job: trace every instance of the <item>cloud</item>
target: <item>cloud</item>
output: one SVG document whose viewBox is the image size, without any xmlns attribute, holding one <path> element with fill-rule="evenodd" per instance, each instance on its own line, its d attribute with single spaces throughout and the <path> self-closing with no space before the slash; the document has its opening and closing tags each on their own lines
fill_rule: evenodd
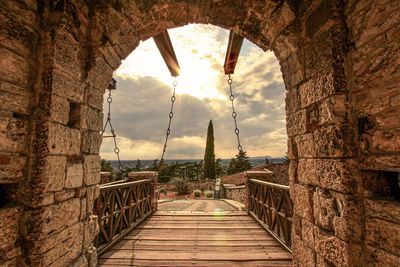
<svg viewBox="0 0 400 267">
<path fill-rule="evenodd" d="M 188 25 L 190 26 L 172 30 L 170 33 L 178 58 L 183 60 L 186 72 L 190 72 L 188 83 L 178 79 L 177 98 L 175 104 L 170 139 L 166 156 L 171 159 L 202 158 L 204 153 L 206 131 L 210 118 L 214 123 L 216 157 L 229 158 L 237 153 L 237 146 L 229 97 L 229 89 L 222 68 L 225 54 L 228 31 L 208 25 Z M 139 46 L 125 61 L 116 73 L 118 90 L 113 91 L 112 122 L 117 134 L 122 159 L 154 159 L 160 157 L 165 135 L 170 107 L 170 99 L 172 92 L 172 80 L 152 40 L 148 40 Z M 236 96 L 235 103 L 242 144 L 249 156 L 281 156 L 287 151 L 284 102 L 285 90 L 278 62 L 272 52 L 265 52 L 245 40 L 233 79 L 233 89 Z M 101 155 L 106 158 L 113 159 L 112 144 L 108 139 L 102 144 Z M 208 82 L 201 88 L 195 87 L 204 80 Z"/>
</svg>

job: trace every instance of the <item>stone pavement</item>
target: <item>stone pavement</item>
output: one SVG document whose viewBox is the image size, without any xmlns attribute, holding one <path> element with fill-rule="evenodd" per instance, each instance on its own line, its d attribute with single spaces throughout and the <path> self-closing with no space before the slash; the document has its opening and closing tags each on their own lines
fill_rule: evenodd
<svg viewBox="0 0 400 267">
<path fill-rule="evenodd" d="M 176 200 L 169 202 L 160 203 L 158 206 L 158 211 L 181 211 L 210 212 L 236 211 L 238 210 L 234 207 L 221 200 L 195 199 L 189 199 L 187 200 Z"/>
</svg>

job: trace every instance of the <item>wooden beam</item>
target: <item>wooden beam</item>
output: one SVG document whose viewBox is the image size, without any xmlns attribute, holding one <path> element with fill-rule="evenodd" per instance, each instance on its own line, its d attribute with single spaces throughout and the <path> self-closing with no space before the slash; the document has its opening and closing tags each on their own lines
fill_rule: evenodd
<svg viewBox="0 0 400 267">
<path fill-rule="evenodd" d="M 226 75 L 231 74 L 233 74 L 235 69 L 236 63 L 237 63 L 241 48 L 244 38 L 241 36 L 235 33 L 231 29 L 229 36 L 229 41 L 226 54 L 224 65 L 224 71 Z"/>
<path fill-rule="evenodd" d="M 165 31 L 153 37 L 154 40 L 170 72 L 173 77 L 179 76 L 180 71 L 180 67 L 177 59 L 167 30 L 165 30 Z"/>
</svg>

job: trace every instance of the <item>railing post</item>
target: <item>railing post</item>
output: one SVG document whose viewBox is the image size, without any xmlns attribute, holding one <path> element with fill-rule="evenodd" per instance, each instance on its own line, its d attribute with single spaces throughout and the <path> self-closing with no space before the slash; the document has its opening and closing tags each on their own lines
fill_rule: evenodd
<svg viewBox="0 0 400 267">
<path fill-rule="evenodd" d="M 251 196 L 250 195 L 250 188 L 249 179 L 255 179 L 268 182 L 273 182 L 273 177 L 274 173 L 268 170 L 263 170 L 261 171 L 247 171 L 245 172 L 246 180 L 246 187 L 245 206 L 248 211 L 251 199 L 250 201 Z"/>
<path fill-rule="evenodd" d="M 151 188 L 151 203 L 152 211 L 155 212 L 157 211 L 158 203 L 158 192 L 157 188 L 158 178 L 158 172 L 154 171 L 141 171 L 139 172 L 129 172 L 127 176 L 129 182 L 130 181 L 136 181 L 146 179 L 152 179 Z"/>
</svg>

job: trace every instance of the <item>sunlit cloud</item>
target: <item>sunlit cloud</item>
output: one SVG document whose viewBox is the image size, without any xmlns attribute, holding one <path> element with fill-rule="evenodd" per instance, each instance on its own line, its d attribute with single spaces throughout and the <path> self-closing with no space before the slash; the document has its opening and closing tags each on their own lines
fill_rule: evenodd
<svg viewBox="0 0 400 267">
<path fill-rule="evenodd" d="M 208 121 L 212 119 L 214 123 L 216 157 L 227 158 L 233 157 L 237 152 L 237 146 L 231 114 L 231 104 L 229 100 L 229 89 L 223 69 L 226 48 L 229 32 L 223 29 L 207 25 L 190 25 L 185 27 L 168 30 L 181 68 L 181 74 L 178 79 L 177 94 L 169 144 L 167 150 L 166 157 L 170 159 L 198 159 L 203 158 Z M 119 137 L 118 141 L 122 159 L 154 159 L 160 157 L 166 130 L 172 90 L 172 78 L 152 38 L 141 44 L 122 64 L 115 74 L 118 89 L 113 92 L 113 125 Z M 235 102 L 242 144 L 249 156 L 282 156 L 287 150 L 287 141 L 285 121 L 285 90 L 279 64 L 272 52 L 265 52 L 245 39 L 233 79 L 233 89 L 236 97 Z M 102 158 L 115 159 L 112 141 L 104 140 L 101 150 Z"/>
</svg>

